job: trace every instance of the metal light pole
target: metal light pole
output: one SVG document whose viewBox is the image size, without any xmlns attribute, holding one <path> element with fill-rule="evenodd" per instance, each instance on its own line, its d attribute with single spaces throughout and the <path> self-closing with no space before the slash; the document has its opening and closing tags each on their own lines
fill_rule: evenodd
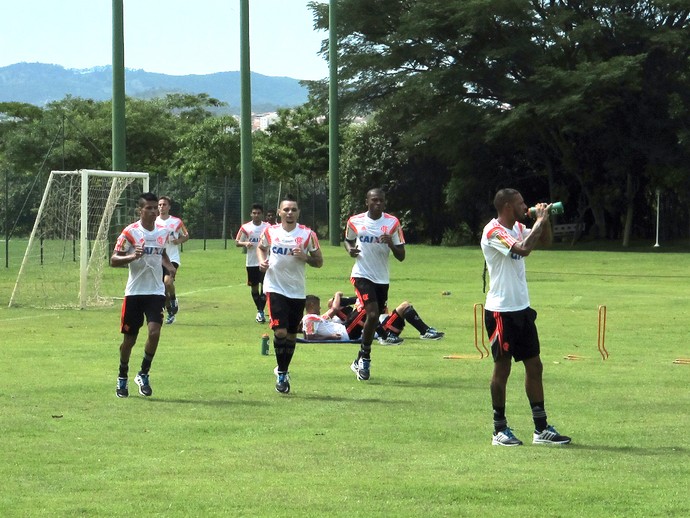
<svg viewBox="0 0 690 518">
<path fill-rule="evenodd" d="M 330 0 L 329 5 L 329 238 L 331 245 L 339 246 L 341 234 L 340 222 L 339 162 L 339 152 L 338 79 L 336 11 L 337 11 L 336 0 Z"/>
<path fill-rule="evenodd" d="M 250 56 L 249 25 L 249 0 L 240 0 L 240 47 L 241 61 L 240 65 L 241 89 L 240 139 L 241 163 L 241 217 L 244 218 L 250 211 L 253 195 L 252 160 L 251 104 Z"/>
<path fill-rule="evenodd" d="M 126 158 L 125 92 L 124 49 L 123 10 L 123 0 L 112 0 L 112 26 L 113 30 L 112 39 L 112 171 L 127 171 Z"/>
<path fill-rule="evenodd" d="M 654 247 L 659 247 L 659 233 L 660 211 L 660 188 L 657 188 L 656 191 L 656 241 Z"/>
</svg>

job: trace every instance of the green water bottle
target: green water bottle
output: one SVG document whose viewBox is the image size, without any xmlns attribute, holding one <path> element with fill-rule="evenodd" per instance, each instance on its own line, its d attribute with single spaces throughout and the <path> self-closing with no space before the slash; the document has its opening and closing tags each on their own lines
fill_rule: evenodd
<svg viewBox="0 0 690 518">
<path fill-rule="evenodd" d="M 549 209 L 549 215 L 559 215 L 564 213 L 564 207 L 561 201 L 552 203 Z M 531 207 L 528 211 L 529 216 L 532 218 L 536 217 L 536 207 Z"/>
<path fill-rule="evenodd" d="M 261 338 L 261 354 L 264 355 L 269 355 L 269 335 L 267 334 L 263 334 Z"/>
</svg>

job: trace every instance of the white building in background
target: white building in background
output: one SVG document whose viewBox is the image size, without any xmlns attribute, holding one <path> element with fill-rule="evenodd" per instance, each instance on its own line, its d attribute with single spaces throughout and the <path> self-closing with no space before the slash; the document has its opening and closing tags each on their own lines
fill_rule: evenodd
<svg viewBox="0 0 690 518">
<path fill-rule="evenodd" d="M 266 112 L 268 113 L 256 114 L 252 114 L 252 131 L 264 131 L 273 123 L 278 120 L 278 116 L 277 112 Z"/>
</svg>

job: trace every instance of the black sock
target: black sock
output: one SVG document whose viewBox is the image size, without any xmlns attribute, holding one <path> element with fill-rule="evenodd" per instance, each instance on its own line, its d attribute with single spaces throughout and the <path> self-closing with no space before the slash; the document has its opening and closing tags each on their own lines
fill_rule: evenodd
<svg viewBox="0 0 690 518">
<path fill-rule="evenodd" d="M 252 298 L 256 307 L 258 311 L 261 311 L 263 308 L 261 300 L 261 295 L 257 292 L 252 292 Z M 265 305 L 265 299 L 263 304 Z"/>
<path fill-rule="evenodd" d="M 291 355 L 289 358 L 287 351 L 287 339 L 274 337 L 273 343 L 276 360 L 278 367 L 278 371 L 283 373 L 288 371 Z"/>
<path fill-rule="evenodd" d="M 120 362 L 119 368 L 119 372 L 118 377 L 123 378 L 127 378 L 128 376 L 128 363 L 124 363 Z"/>
<path fill-rule="evenodd" d="M 544 430 L 547 426 L 547 417 L 544 406 L 544 402 L 542 401 L 540 402 L 530 403 L 533 418 L 535 426 L 535 431 L 540 432 Z"/>
<path fill-rule="evenodd" d="M 266 295 L 262 293 L 259 298 L 259 309 L 260 311 L 264 311 L 266 304 Z"/>
<path fill-rule="evenodd" d="M 150 369 L 154 354 L 150 354 L 145 352 L 142 360 L 140 372 L 144 374 L 148 374 Z"/>
<path fill-rule="evenodd" d="M 505 430 L 507 427 L 507 420 L 505 414 L 505 407 L 499 407 L 493 406 L 493 417 L 494 431 L 499 432 Z"/>
<path fill-rule="evenodd" d="M 294 356 L 296 346 L 296 342 L 292 340 L 286 339 L 285 342 L 285 348 L 286 358 L 287 364 L 285 370 L 289 370 L 289 366 L 292 360 L 293 354 Z"/>
<path fill-rule="evenodd" d="M 370 361 L 371 349 L 371 344 L 365 344 L 363 343 L 358 354 L 358 361 L 360 358 L 369 359 Z"/>
<path fill-rule="evenodd" d="M 405 320 L 415 327 L 421 335 L 428 331 L 429 327 L 421 318 L 413 307 L 409 306 L 404 312 L 403 316 Z"/>
</svg>

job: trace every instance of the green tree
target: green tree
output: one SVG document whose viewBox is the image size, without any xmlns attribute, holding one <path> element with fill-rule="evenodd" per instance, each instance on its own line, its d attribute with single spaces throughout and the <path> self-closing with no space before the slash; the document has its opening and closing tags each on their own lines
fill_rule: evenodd
<svg viewBox="0 0 690 518">
<path fill-rule="evenodd" d="M 653 184 L 671 185 L 686 200 L 689 193 L 678 172 L 689 156 L 686 135 L 690 116 L 688 94 L 689 9 L 686 2 L 583 1 L 389 0 L 374 3 L 364 0 L 340 0 L 338 42 L 341 88 L 345 105 L 376 111 L 386 131 L 399 133 L 401 150 L 413 154 L 420 146 L 453 176 L 446 185 L 447 201 L 455 206 L 470 206 L 478 199 L 488 200 L 493 190 L 508 180 L 531 197 L 570 195 L 566 206 L 579 208 L 581 218 L 590 213 L 601 236 L 606 235 L 607 220 L 624 220 L 624 243 L 630 237 L 635 206 L 648 211 L 645 194 Z M 327 5 L 312 2 L 318 28 L 327 28 Z M 481 148 L 491 150 L 490 157 Z"/>
</svg>

